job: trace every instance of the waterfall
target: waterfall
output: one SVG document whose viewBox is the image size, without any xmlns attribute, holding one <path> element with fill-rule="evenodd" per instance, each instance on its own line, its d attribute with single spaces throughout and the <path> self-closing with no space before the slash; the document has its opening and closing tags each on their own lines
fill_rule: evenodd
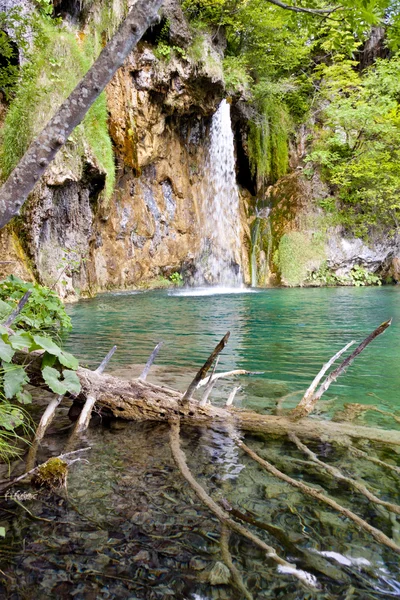
<svg viewBox="0 0 400 600">
<path fill-rule="evenodd" d="M 231 125 L 230 104 L 224 99 L 212 119 L 210 135 L 210 141 L 203 181 L 201 248 L 200 254 L 196 261 L 196 272 L 194 278 L 195 285 L 216 284 L 227 286 L 238 286 L 242 285 L 241 258 L 239 192 L 236 182 L 234 144 L 234 139 Z"/>
<path fill-rule="evenodd" d="M 260 230 L 260 218 L 257 216 L 253 227 L 251 239 L 252 246 L 251 253 L 251 265 L 250 263 L 251 271 L 251 287 L 257 287 L 258 282 L 257 263 L 257 254 L 260 250 L 259 246 Z"/>
</svg>

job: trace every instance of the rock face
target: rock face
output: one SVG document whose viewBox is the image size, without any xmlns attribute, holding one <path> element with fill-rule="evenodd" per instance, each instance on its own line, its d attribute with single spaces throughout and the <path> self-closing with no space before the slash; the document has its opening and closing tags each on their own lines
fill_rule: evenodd
<svg viewBox="0 0 400 600">
<path fill-rule="evenodd" d="M 26 277 L 35 276 L 42 283 L 55 287 L 61 296 L 70 300 L 106 289 L 163 284 L 176 271 L 191 275 L 194 258 L 200 247 L 203 212 L 201 208 L 204 166 L 207 156 L 211 117 L 225 94 L 221 65 L 221 48 L 209 38 L 204 37 L 202 54 L 208 59 L 201 61 L 171 54 L 169 62 L 156 58 L 153 43 L 144 41 L 120 69 L 106 90 L 109 110 L 109 129 L 115 152 L 117 181 L 114 195 L 108 202 L 104 201 L 105 174 L 88 150 L 81 164 L 73 165 L 61 154 L 49 169 L 25 207 L 23 217 L 0 234 L 0 240 L 6 259 L 14 262 L 0 263 L 0 276 L 17 271 Z M 175 43 L 188 44 L 192 38 L 186 22 L 172 0 L 165 3 L 164 12 L 170 23 L 170 34 Z M 245 280 L 249 280 L 246 238 L 247 205 L 242 201 L 241 213 L 243 220 L 243 269 Z M 16 251 L 15 240 L 21 240 Z"/>
<path fill-rule="evenodd" d="M 300 168 L 283 178 L 268 190 L 267 201 L 270 207 L 266 215 L 260 214 L 263 230 L 263 240 L 258 246 L 269 247 L 269 260 L 265 262 L 265 252 L 258 255 L 258 264 L 259 280 L 268 285 L 279 283 L 286 285 L 298 285 L 311 284 L 306 278 L 324 265 L 334 276 L 346 278 L 354 267 L 361 267 L 370 273 L 376 274 L 385 279 L 400 280 L 400 240 L 383 234 L 372 235 L 368 243 L 351 235 L 340 227 L 333 227 L 328 216 L 320 206 L 320 201 L 329 197 L 330 191 L 316 173 L 310 181 L 303 174 Z M 291 252 L 291 256 L 285 258 L 278 256 L 286 251 Z M 295 280 L 290 278 L 295 270 Z"/>
</svg>

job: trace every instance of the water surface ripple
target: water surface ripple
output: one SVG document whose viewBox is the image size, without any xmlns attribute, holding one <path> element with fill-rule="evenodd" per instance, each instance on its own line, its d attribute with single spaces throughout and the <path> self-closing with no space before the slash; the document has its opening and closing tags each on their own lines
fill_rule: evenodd
<svg viewBox="0 0 400 600">
<path fill-rule="evenodd" d="M 378 288 L 274 289 L 254 293 L 225 293 L 187 290 L 108 294 L 67 307 L 75 328 L 66 345 L 91 366 L 97 365 L 113 344 L 119 345 L 111 368 L 144 363 L 155 344 L 163 339 L 164 345 L 157 360 L 160 371 L 154 374 L 160 378 L 163 366 L 168 373 L 171 367 L 180 368 L 190 376 L 203 362 L 219 339 L 230 329 L 232 337 L 221 357 L 219 370 L 244 369 L 264 372 L 263 376 L 241 379 L 244 388 L 238 397 L 239 402 L 260 410 L 266 409 L 281 396 L 305 389 L 323 364 L 350 340 L 360 341 L 384 320 L 393 317 L 393 324 L 388 331 L 369 346 L 324 398 L 339 406 L 344 402 L 362 402 L 393 410 L 399 408 L 400 370 L 400 287 Z M 224 394 L 232 383 L 225 383 L 219 393 Z"/>
</svg>

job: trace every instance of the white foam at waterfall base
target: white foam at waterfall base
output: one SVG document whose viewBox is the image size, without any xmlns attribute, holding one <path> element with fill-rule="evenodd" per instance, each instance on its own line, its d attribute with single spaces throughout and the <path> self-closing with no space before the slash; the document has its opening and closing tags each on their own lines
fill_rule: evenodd
<svg viewBox="0 0 400 600">
<path fill-rule="evenodd" d="M 258 293 L 258 290 L 244 287 L 238 287 L 208 286 L 210 287 L 198 287 L 192 288 L 190 287 L 171 290 L 168 291 L 168 295 L 171 296 L 197 297 L 206 296 L 224 295 L 235 294 L 241 294 Z"/>
<path fill-rule="evenodd" d="M 201 234 L 202 238 L 201 251 L 196 261 L 196 273 L 194 277 L 194 284 L 200 286 L 205 284 L 218 285 L 229 287 L 242 286 L 240 235 L 240 212 L 238 188 L 236 182 L 234 146 L 234 139 L 231 125 L 230 106 L 227 101 L 223 100 L 213 117 L 211 127 L 209 152 L 203 179 L 203 202 L 202 229 Z"/>
</svg>

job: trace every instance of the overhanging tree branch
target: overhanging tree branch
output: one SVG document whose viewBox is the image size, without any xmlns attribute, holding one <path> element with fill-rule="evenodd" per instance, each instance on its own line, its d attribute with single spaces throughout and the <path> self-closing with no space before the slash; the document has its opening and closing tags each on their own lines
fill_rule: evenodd
<svg viewBox="0 0 400 600">
<path fill-rule="evenodd" d="M 334 12 L 338 10 L 343 7 L 334 7 L 322 9 L 314 9 L 294 6 L 292 5 L 288 5 L 284 3 L 279 0 L 267 0 L 267 2 L 274 5 L 284 9 L 299 13 L 305 13 L 315 15 L 329 15 Z"/>
<path fill-rule="evenodd" d="M 80 124 L 88 110 L 101 93 L 150 25 L 157 19 L 157 13 L 164 0 L 138 0 L 137 4 L 133 7 L 115 35 L 103 50 L 91 68 L 58 110 L 40 134 L 32 143 L 23 157 L 0 189 L 0 229 L 6 225 L 14 216 L 18 214 L 27 197 L 74 129 Z"/>
</svg>

